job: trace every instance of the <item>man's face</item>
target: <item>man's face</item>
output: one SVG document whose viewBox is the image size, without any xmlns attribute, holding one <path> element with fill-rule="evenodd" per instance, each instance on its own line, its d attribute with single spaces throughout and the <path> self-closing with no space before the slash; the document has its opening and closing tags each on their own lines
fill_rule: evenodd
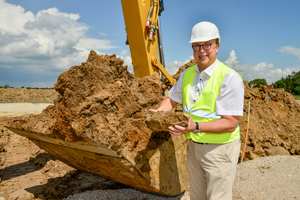
<svg viewBox="0 0 300 200">
<path fill-rule="evenodd" d="M 201 71 L 205 69 L 215 62 L 215 60 L 216 60 L 219 47 L 219 44 L 216 44 L 216 39 L 211 40 L 206 42 L 197 42 L 192 44 L 194 53 L 194 57 Z M 204 45 L 199 47 L 198 45 Z M 198 48 L 199 50 L 196 49 Z"/>
</svg>

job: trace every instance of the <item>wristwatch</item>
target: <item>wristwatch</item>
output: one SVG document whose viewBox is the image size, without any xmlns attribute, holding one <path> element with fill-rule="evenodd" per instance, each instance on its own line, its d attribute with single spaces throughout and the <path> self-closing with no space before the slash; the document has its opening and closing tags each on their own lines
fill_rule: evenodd
<svg viewBox="0 0 300 200">
<path fill-rule="evenodd" d="M 196 128 L 191 132 L 194 134 L 198 134 L 200 132 L 199 129 L 199 125 L 196 121 L 195 124 L 196 122 Z"/>
</svg>

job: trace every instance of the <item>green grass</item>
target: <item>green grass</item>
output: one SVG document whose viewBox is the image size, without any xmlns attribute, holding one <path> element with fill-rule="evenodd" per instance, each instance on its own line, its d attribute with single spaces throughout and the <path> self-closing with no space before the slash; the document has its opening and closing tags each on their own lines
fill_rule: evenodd
<svg viewBox="0 0 300 200">
<path fill-rule="evenodd" d="M 300 100 L 300 95 L 294 95 L 295 100 Z"/>
</svg>

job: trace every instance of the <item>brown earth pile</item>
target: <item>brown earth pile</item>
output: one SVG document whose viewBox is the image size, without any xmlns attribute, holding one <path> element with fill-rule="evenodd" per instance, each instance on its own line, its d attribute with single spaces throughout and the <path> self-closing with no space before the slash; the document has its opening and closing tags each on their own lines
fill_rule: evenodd
<svg viewBox="0 0 300 200">
<path fill-rule="evenodd" d="M 58 95 L 57 91 L 53 89 L 36 89 L 18 88 L 0 88 L 0 101 L 9 102 L 53 102 L 56 98 L 57 100 Z"/>
<path fill-rule="evenodd" d="M 113 150 L 120 151 L 121 147 L 127 146 L 130 149 L 137 152 L 145 149 L 148 143 L 150 137 L 167 139 L 171 136 L 162 131 L 168 131 L 167 126 L 178 124 L 183 120 L 183 114 L 176 114 L 177 110 L 172 111 L 167 114 L 163 113 L 149 113 L 149 108 L 157 107 L 163 98 L 160 95 L 160 86 L 159 77 L 155 75 L 142 78 L 136 78 L 127 70 L 127 66 L 123 67 L 123 61 L 115 56 L 99 56 L 92 50 L 86 63 L 79 66 L 75 66 L 60 75 L 54 89 L 60 94 L 53 106 L 48 106 L 41 115 L 26 117 L 13 124 L 20 129 L 48 134 L 54 137 L 62 138 L 67 141 L 75 141 L 92 142 L 104 145 Z M 145 125 L 146 118 L 151 128 L 161 132 L 154 132 Z M 163 125 L 157 121 L 164 121 L 167 122 Z M 154 119 L 153 123 L 150 123 L 152 115 Z"/>
<path fill-rule="evenodd" d="M 300 155 L 300 105 L 290 93 L 284 91 L 284 89 L 268 89 L 265 87 L 260 88 L 246 88 L 245 92 L 244 111 L 244 116 L 239 119 L 242 132 L 241 136 L 243 141 L 245 140 L 246 131 L 247 129 L 248 113 L 249 101 L 250 103 L 249 137 L 247 142 L 246 155 L 245 154 L 246 160 L 264 156 L 283 155 Z"/>
</svg>

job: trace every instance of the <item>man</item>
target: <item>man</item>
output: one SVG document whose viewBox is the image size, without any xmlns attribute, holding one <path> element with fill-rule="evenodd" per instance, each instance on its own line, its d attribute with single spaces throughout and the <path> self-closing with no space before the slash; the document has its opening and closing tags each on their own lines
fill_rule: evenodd
<svg viewBox="0 0 300 200">
<path fill-rule="evenodd" d="M 213 23 L 207 22 L 200 22 L 194 26 L 191 32 L 190 43 L 192 43 L 193 52 L 197 65 L 190 67 L 183 72 L 176 83 L 169 92 L 169 96 L 162 102 L 157 110 L 150 109 L 150 112 L 165 111 L 169 111 L 179 103 L 183 103 L 183 111 L 188 123 L 188 127 L 182 127 L 178 125 L 174 127 L 169 127 L 170 134 L 178 136 L 184 134 L 190 140 L 187 161 L 189 173 L 191 200 L 204 200 L 208 199 L 213 200 L 225 200 L 232 199 L 232 187 L 235 175 L 235 171 L 238 160 L 240 149 L 240 130 L 238 122 L 239 116 L 243 116 L 244 88 L 243 81 L 239 74 L 216 59 L 219 48 L 220 40 L 219 30 Z"/>
</svg>

